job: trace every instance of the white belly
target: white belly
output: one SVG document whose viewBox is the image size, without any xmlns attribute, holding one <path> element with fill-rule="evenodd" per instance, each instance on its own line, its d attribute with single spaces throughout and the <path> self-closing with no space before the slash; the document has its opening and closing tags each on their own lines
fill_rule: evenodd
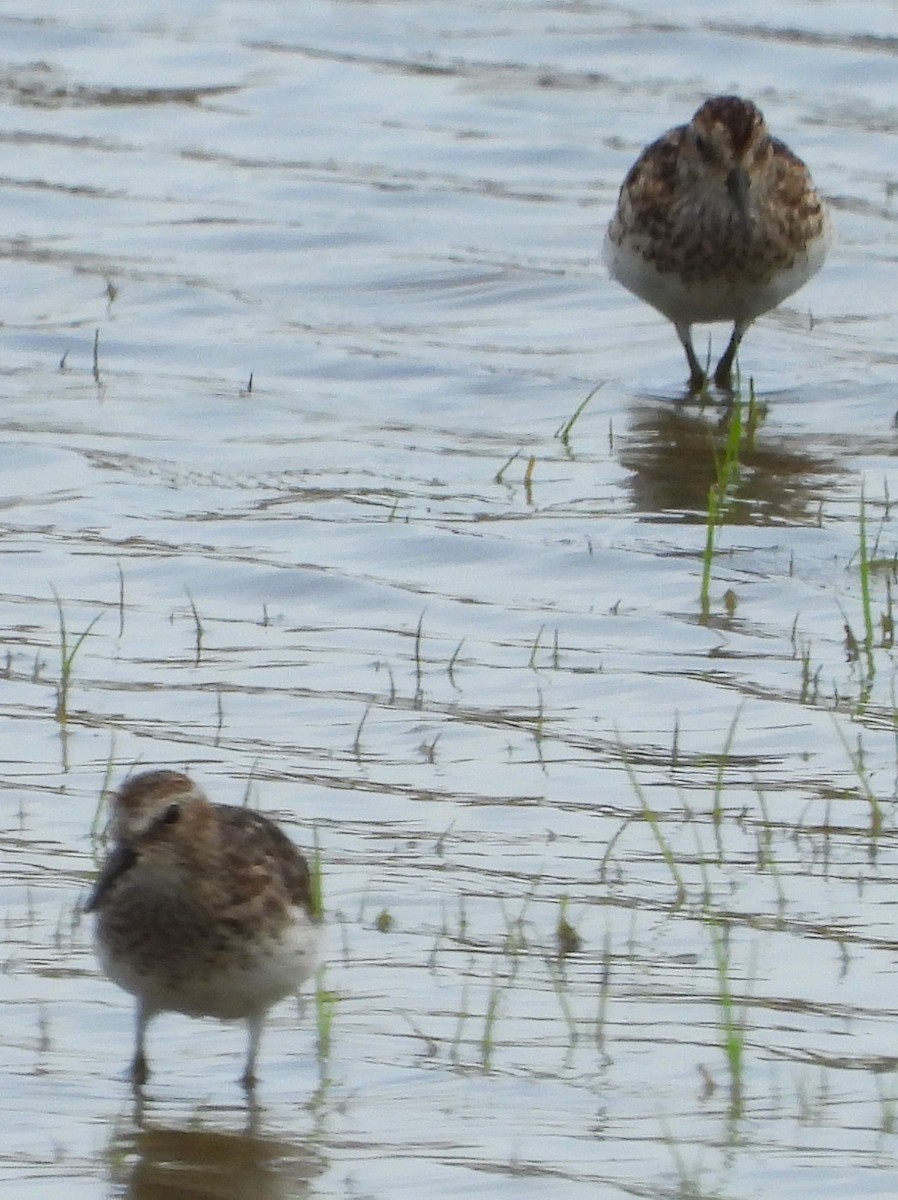
<svg viewBox="0 0 898 1200">
<path fill-rule="evenodd" d="M 150 962 L 144 957 L 131 956 L 119 946 L 114 954 L 103 940 L 98 941 L 98 954 L 106 972 L 115 983 L 138 998 L 148 1012 L 176 1011 L 194 1017 L 208 1016 L 226 1020 L 242 1019 L 263 1013 L 276 1002 L 296 992 L 315 970 L 319 962 L 323 935 L 321 925 L 310 921 L 302 913 L 276 938 L 261 938 L 248 942 L 232 943 L 224 953 L 201 952 L 179 957 L 176 950 L 164 960 Z"/>
<path fill-rule="evenodd" d="M 763 313 L 776 307 L 797 290 L 822 266 L 832 239 L 828 234 L 817 239 L 788 268 L 772 271 L 769 277 L 761 281 L 723 276 L 686 281 L 674 271 L 660 271 L 639 252 L 632 242 L 615 243 L 606 233 L 603 251 L 604 260 L 613 278 L 676 324 L 727 322 L 748 323 Z"/>
</svg>

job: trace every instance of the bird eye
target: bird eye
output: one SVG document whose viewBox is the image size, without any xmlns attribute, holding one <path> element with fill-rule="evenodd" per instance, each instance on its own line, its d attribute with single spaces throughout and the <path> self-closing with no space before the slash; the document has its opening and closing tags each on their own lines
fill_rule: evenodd
<svg viewBox="0 0 898 1200">
<path fill-rule="evenodd" d="M 168 825 L 172 825 L 178 822 L 182 813 L 179 804 L 171 804 L 165 810 L 161 816 L 161 823 Z"/>
</svg>

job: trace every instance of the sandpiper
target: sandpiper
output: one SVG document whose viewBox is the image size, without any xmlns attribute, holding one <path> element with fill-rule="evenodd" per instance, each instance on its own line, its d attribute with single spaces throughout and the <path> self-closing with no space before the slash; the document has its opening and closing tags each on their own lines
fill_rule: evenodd
<svg viewBox="0 0 898 1200">
<path fill-rule="evenodd" d="M 604 257 L 612 277 L 672 321 L 685 351 L 690 371 L 689 389 L 696 393 L 706 386 L 706 374 L 693 348 L 691 328 L 694 323 L 733 322 L 732 336 L 712 375 L 716 386 L 731 391 L 734 359 L 747 328 L 761 314 L 777 306 L 820 269 L 834 237 L 825 204 L 815 188 L 807 167 L 785 144 L 770 135 L 762 114 L 753 102 L 734 96 L 717 96 L 702 103 L 689 123 L 670 130 L 642 151 L 624 180 L 605 240 Z"/>
<path fill-rule="evenodd" d="M 273 821 L 249 809 L 211 803 L 201 788 L 179 771 L 151 770 L 127 778 L 113 799 L 110 828 L 113 844 L 84 908 L 96 914 L 96 951 L 106 974 L 136 999 L 136 1044 L 130 1072 L 135 1085 L 144 1083 L 149 1075 L 145 1049 L 146 1026 L 163 1010 L 247 1022 L 249 1042 L 242 1082 L 252 1088 L 259 1041 L 265 1017 L 272 1005 L 296 991 L 317 967 L 322 933 L 320 906 L 306 859 Z"/>
</svg>

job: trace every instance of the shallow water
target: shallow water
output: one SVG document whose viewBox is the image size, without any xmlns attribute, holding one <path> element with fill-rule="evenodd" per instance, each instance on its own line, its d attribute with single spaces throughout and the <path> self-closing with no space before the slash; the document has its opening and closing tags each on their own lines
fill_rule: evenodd
<svg viewBox="0 0 898 1200">
<path fill-rule="evenodd" d="M 894 4 L 708 4 L 496 3 L 162 3 L 36 3 L 4 13 L 0 137 L 3 220 L 3 630 L 4 1033 L 0 1178 L 21 1196 L 248 1197 L 545 1196 L 895 1196 L 895 807 L 898 790 L 894 660 L 888 627 L 894 551 L 896 363 Z M 263 1045 L 258 1096 L 248 1107 L 237 1083 L 244 1047 L 242 1029 L 161 1017 L 150 1035 L 154 1076 L 141 1099 L 122 1081 L 132 1035 L 129 999 L 98 975 L 78 908 L 100 852 L 98 796 L 136 763 L 187 767 L 219 800 L 256 803 L 323 858 L 331 940 L 320 994 L 333 993 L 329 1043 L 313 1000 L 276 1009 Z M 809 162 L 836 215 L 840 239 L 823 274 L 747 335 L 740 362 L 761 403 L 714 559 L 708 612 L 699 604 L 708 496 L 722 452 L 724 412 L 678 404 L 685 364 L 671 327 L 605 278 L 598 248 L 622 176 L 640 147 L 717 90 L 755 96 L 776 132 Z M 866 648 L 860 572 L 863 488 L 873 632 Z M 58 720 L 62 616 L 72 664 L 66 723 Z M 559 921 L 576 934 L 560 955 Z"/>
</svg>

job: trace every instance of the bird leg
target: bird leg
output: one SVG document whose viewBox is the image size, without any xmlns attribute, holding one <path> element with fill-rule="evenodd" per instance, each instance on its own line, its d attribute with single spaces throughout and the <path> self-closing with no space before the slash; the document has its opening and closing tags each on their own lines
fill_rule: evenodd
<svg viewBox="0 0 898 1200">
<path fill-rule="evenodd" d="M 736 354 L 742 339 L 749 325 L 747 321 L 735 321 L 731 337 L 727 347 L 717 365 L 714 375 L 714 383 L 720 388 L 732 392 L 732 370 Z"/>
<path fill-rule="evenodd" d="M 245 1089 L 252 1091 L 256 1083 L 255 1066 L 264 1019 L 263 1015 L 257 1013 L 248 1017 L 246 1021 L 249 1037 L 247 1055 L 244 1072 L 241 1078 L 241 1082 Z"/>
<path fill-rule="evenodd" d="M 143 1003 L 138 1001 L 136 1012 L 136 1028 L 135 1051 L 129 1070 L 130 1079 L 135 1086 L 139 1087 L 146 1083 L 150 1073 L 145 1053 L 145 1041 L 147 1026 L 154 1013 Z"/>
<path fill-rule="evenodd" d="M 697 394 L 703 391 L 707 382 L 706 372 L 697 358 L 692 341 L 690 324 L 675 322 L 675 329 L 685 352 L 690 371 L 689 390 L 691 394 Z"/>
</svg>

